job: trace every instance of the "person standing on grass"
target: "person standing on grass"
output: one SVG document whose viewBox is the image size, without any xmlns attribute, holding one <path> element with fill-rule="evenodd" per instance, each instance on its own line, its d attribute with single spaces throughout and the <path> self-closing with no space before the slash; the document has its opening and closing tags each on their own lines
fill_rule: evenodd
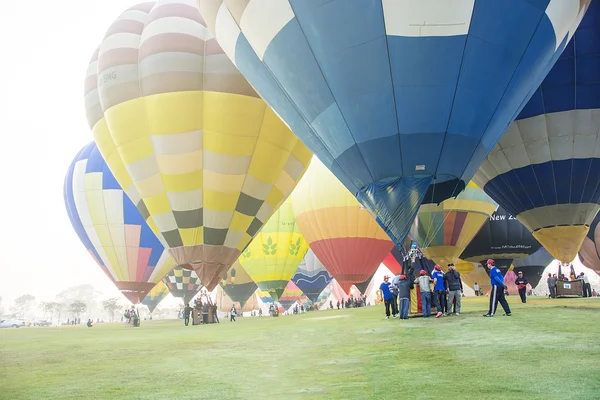
<svg viewBox="0 0 600 400">
<path fill-rule="evenodd" d="M 235 305 L 232 305 L 232 307 L 230 311 L 230 322 L 234 322 L 236 321 L 235 316 L 236 318 L 236 310 Z"/>
<path fill-rule="evenodd" d="M 444 276 L 439 265 L 435 265 L 432 275 L 434 286 L 433 302 L 437 310 L 436 318 L 442 317 L 445 312 L 446 308 L 446 291 L 444 283 Z"/>
<path fill-rule="evenodd" d="M 393 298 L 390 287 L 389 276 L 385 275 L 383 279 L 384 279 L 384 282 L 382 282 L 379 288 L 383 294 L 384 301 L 385 307 L 386 319 L 389 319 L 390 315 L 390 309 L 392 306 Z"/>
<path fill-rule="evenodd" d="M 410 291 L 414 286 L 412 280 L 409 280 L 406 275 L 400 275 L 398 285 L 399 309 L 399 319 L 408 319 L 408 315 L 410 307 Z"/>
<path fill-rule="evenodd" d="M 551 298 L 555 298 L 556 296 L 556 278 L 550 273 L 548 273 L 547 284 L 549 291 L 549 297 Z"/>
<path fill-rule="evenodd" d="M 392 306 L 392 315 L 395 319 L 397 317 L 399 313 L 398 302 L 398 296 L 399 292 L 398 285 L 400 281 L 400 275 L 396 275 L 392 280 L 390 288 L 393 297 Z"/>
<path fill-rule="evenodd" d="M 461 296 L 463 292 L 462 280 L 461 279 L 460 274 L 455 268 L 454 264 L 450 263 L 448 266 L 448 270 L 444 276 L 444 279 L 447 283 L 448 291 L 447 316 L 452 315 L 452 308 L 454 304 L 454 311 L 456 315 L 460 315 L 461 305 Z"/>
<path fill-rule="evenodd" d="M 490 295 L 490 300 L 488 313 L 483 315 L 486 317 L 493 317 L 496 311 L 498 303 L 500 303 L 505 312 L 505 316 L 511 316 L 511 310 L 506 300 L 504 292 L 507 288 L 504 282 L 504 278 L 500 269 L 495 266 L 495 262 L 493 259 L 489 259 L 486 264 L 487 268 L 489 269 L 490 281 L 492 288 Z"/>
<path fill-rule="evenodd" d="M 184 309 L 184 320 L 185 326 L 187 326 L 189 325 L 190 315 L 192 311 L 192 309 L 189 304 L 190 303 L 187 303 Z"/>
<path fill-rule="evenodd" d="M 591 285 L 590 285 L 588 276 L 585 275 L 584 272 L 581 272 L 580 277 L 583 281 L 583 297 L 592 297 L 591 289 Z"/>
<path fill-rule="evenodd" d="M 477 282 L 474 283 L 474 287 L 475 295 L 478 296 L 479 296 L 479 286 Z"/>
<path fill-rule="evenodd" d="M 528 279 L 523 276 L 523 272 L 519 270 L 517 280 L 516 278 L 515 283 L 517 286 L 519 295 L 521 299 L 522 303 L 526 303 L 526 293 L 528 281 Z"/>
<path fill-rule="evenodd" d="M 433 280 L 428 276 L 426 270 L 420 270 L 420 276 L 416 279 L 415 279 L 414 283 L 419 285 L 421 294 L 423 314 L 423 317 L 429 317 L 431 314 L 431 308 L 432 296 L 430 284 Z"/>
</svg>

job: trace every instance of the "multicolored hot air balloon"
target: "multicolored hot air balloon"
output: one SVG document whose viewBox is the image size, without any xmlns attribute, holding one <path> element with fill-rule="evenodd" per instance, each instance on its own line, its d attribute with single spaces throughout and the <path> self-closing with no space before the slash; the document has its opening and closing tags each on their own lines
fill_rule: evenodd
<svg viewBox="0 0 600 400">
<path fill-rule="evenodd" d="M 540 244 L 522 224 L 513 216 L 500 206 L 488 220 L 462 253 L 459 257 L 465 261 L 485 265 L 488 259 L 495 259 L 495 264 L 505 274 L 513 262 L 531 255 L 541 248 Z"/>
<path fill-rule="evenodd" d="M 87 118 L 99 148 L 119 182 L 179 265 L 194 268 L 206 288 L 212 290 L 267 220 L 291 192 L 309 164 L 312 154 L 258 95 L 230 61 L 206 28 L 193 0 L 162 0 L 138 4 L 125 11 L 109 28 L 104 39 L 89 65 L 85 86 Z"/>
<path fill-rule="evenodd" d="M 169 293 L 169 291 L 165 284 L 161 281 L 148 293 L 141 303 L 142 304 L 148 307 L 150 314 L 154 311 L 158 305 Z"/>
<path fill-rule="evenodd" d="M 493 198 L 510 213 L 514 215 L 555 258 L 564 263 L 569 263 L 574 259 L 600 206 L 600 69 L 597 64 L 600 53 L 600 1 L 594 0 L 589 5 L 589 9 L 571 41 L 537 91 L 481 166 L 474 179 Z M 590 0 L 580 2 L 584 8 Z"/>
<path fill-rule="evenodd" d="M 598 214 L 591 223 L 589 231 L 578 253 L 579 260 L 586 267 L 594 270 L 600 274 L 600 250 L 598 246 L 600 243 L 600 214 Z"/>
<path fill-rule="evenodd" d="M 278 301 L 281 306 L 287 311 L 291 307 L 299 301 L 303 294 L 301 290 L 291 281 L 289 281 L 280 297 Z"/>
<path fill-rule="evenodd" d="M 245 312 L 249 312 L 260 309 L 258 297 L 255 293 L 251 293 L 242 303 L 234 301 L 225 291 L 222 287 L 218 287 L 216 295 L 216 302 L 219 311 L 227 313 L 231 311 L 232 306 L 235 305 L 238 314 Z"/>
<path fill-rule="evenodd" d="M 93 141 L 87 145 L 78 153 L 68 169 L 64 185 L 64 200 L 71 223 L 83 244 L 93 258 L 120 291 L 134 304 L 141 302 L 155 285 L 175 266 L 173 260 L 146 223 L 135 206 L 126 195 L 115 179 Z"/>
<path fill-rule="evenodd" d="M 240 303 L 240 305 L 243 309 L 245 303 L 252 295 L 258 287 L 238 261 L 237 260 L 225 274 L 220 282 L 220 286 L 230 299 L 234 302 Z"/>
<path fill-rule="evenodd" d="M 308 245 L 300 231 L 293 213 L 292 202 L 288 198 L 265 225 L 242 254 L 239 260 L 241 264 L 260 289 L 268 292 L 273 299 L 277 301 L 300 264 L 308 249 Z"/>
<path fill-rule="evenodd" d="M 445 267 L 449 263 L 456 263 L 466 247 L 496 209 L 497 205 L 485 192 L 472 182 L 469 182 L 465 190 L 455 198 L 446 200 L 439 204 L 426 204 L 422 205 L 414 222 L 411 232 L 411 237 L 419 243 L 421 250 L 426 257 Z"/>
<path fill-rule="evenodd" d="M 319 295 L 331 281 L 332 277 L 311 249 L 309 249 L 304 257 L 292 279 L 292 281 L 312 302 L 316 301 Z"/>
<path fill-rule="evenodd" d="M 170 292 L 174 297 L 183 299 L 184 304 L 190 303 L 194 297 L 203 287 L 195 271 L 184 269 L 178 266 L 173 269 L 163 280 Z"/>
<path fill-rule="evenodd" d="M 232 61 L 258 92 L 350 191 L 375 215 L 397 246 L 401 244 L 415 218 L 421 203 L 437 203 L 454 196 L 464 189 L 483 161 L 562 52 L 585 12 L 589 0 L 501 1 L 469 0 L 400 1 L 386 0 L 358 1 L 250 1 L 198 0 L 199 8 L 209 28 Z"/>
<path fill-rule="evenodd" d="M 298 225 L 314 253 L 341 286 L 348 294 L 352 285 L 363 282 L 376 271 L 382 261 L 395 245 L 368 212 L 364 209 L 356 199 L 319 160 L 314 158 L 304 178 L 292 193 L 294 211 Z"/>
</svg>

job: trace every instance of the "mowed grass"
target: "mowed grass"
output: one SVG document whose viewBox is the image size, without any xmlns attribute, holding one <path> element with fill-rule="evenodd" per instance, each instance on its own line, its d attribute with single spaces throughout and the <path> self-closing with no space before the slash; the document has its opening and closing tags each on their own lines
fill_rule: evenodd
<svg viewBox="0 0 600 400">
<path fill-rule="evenodd" d="M 600 299 L 555 299 L 532 298 L 525 305 L 510 296 L 513 317 L 504 317 L 501 312 L 493 318 L 482 318 L 487 309 L 487 298 L 464 298 L 462 315 L 434 319 L 384 320 L 383 306 L 337 311 L 322 311 L 276 318 L 240 318 L 235 324 L 224 321 L 216 325 L 184 327 L 181 320 L 143 321 L 141 328 L 127 328 L 120 324 L 100 324 L 91 329 L 84 326 L 0 330 L 0 398 L 5 399 L 284 399 L 389 399 L 393 398 L 438 399 L 600 399 Z"/>
</svg>

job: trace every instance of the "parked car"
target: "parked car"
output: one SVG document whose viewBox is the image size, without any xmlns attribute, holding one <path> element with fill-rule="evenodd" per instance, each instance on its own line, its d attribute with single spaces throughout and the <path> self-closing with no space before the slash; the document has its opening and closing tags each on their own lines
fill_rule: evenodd
<svg viewBox="0 0 600 400">
<path fill-rule="evenodd" d="M 53 323 L 47 320 L 34 320 L 33 323 L 34 326 L 49 326 Z"/>
<path fill-rule="evenodd" d="M 1 319 L 0 322 L 0 328 L 18 328 L 22 326 L 25 326 L 25 322 L 23 320 L 11 319 Z"/>
</svg>

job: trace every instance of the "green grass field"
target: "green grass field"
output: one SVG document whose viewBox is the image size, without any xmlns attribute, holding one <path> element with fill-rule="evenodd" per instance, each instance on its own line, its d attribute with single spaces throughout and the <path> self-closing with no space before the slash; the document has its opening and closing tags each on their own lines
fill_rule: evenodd
<svg viewBox="0 0 600 400">
<path fill-rule="evenodd" d="M 266 398 L 289 399 L 388 399 L 395 398 L 436 399 L 600 399 L 600 299 L 532 299 L 524 306 L 511 295 L 512 317 L 483 318 L 488 298 L 468 298 L 463 303 L 463 313 L 459 316 L 402 321 L 383 318 L 383 306 L 339 311 L 322 311 L 293 316 L 253 318 L 246 317 L 234 323 L 184 327 L 182 321 L 144 321 L 141 328 L 127 328 L 119 324 L 100 324 L 91 329 L 84 326 L 10 329 L 0 329 L 0 399 L 246 399 Z"/>
</svg>

